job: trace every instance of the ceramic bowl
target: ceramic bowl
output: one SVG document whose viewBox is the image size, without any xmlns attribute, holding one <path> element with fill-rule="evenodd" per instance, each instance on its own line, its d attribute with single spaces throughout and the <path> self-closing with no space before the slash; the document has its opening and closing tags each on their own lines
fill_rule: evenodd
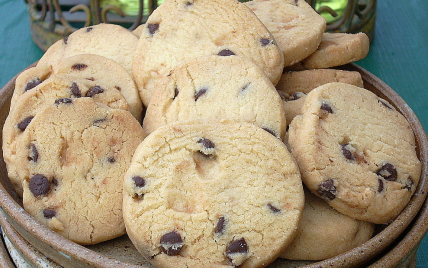
<svg viewBox="0 0 428 268">
<path fill-rule="evenodd" d="M 428 229 L 428 208 L 425 201 L 428 190 L 427 178 L 428 170 L 428 141 L 427 136 L 417 117 L 401 97 L 392 89 L 378 78 L 366 70 L 354 64 L 349 64 L 341 67 L 341 69 L 357 71 L 362 75 L 365 88 L 390 102 L 400 112 L 405 116 L 414 132 L 417 144 L 417 150 L 418 156 L 422 163 L 422 172 L 419 184 L 414 195 L 407 206 L 393 222 L 386 226 L 381 226 L 370 240 L 358 247 L 327 260 L 316 262 L 291 262 L 279 259 L 268 267 L 293 267 L 300 266 L 309 268 L 330 267 L 366 267 L 370 265 L 374 267 L 411 267 L 415 261 L 416 251 L 421 241 Z M 153 267 L 140 256 L 126 235 L 122 237 L 93 246 L 82 246 L 68 240 L 35 221 L 22 207 L 22 201 L 14 190 L 8 178 L 4 162 L 1 155 L 0 162 L 0 224 L 4 225 L 4 231 L 10 245 L 25 259 L 30 262 L 36 260 L 38 256 L 45 256 L 52 264 L 58 264 L 63 267 Z M 10 101 L 14 87 L 16 76 L 0 90 L 0 123 L 2 128 L 9 111 Z"/>
</svg>

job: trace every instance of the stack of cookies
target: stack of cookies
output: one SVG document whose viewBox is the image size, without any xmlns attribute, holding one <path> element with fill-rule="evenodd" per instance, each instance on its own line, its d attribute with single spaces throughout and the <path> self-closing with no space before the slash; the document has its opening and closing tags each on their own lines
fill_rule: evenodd
<svg viewBox="0 0 428 268">
<path fill-rule="evenodd" d="M 154 11 L 145 23 L 132 32 L 117 25 L 101 24 L 81 29 L 50 47 L 36 66 L 26 70 L 18 76 L 9 114 L 3 129 L 3 153 L 11 181 L 23 199 L 23 207 L 41 223 L 74 242 L 86 245 L 99 243 L 126 234 L 141 254 L 156 267 L 265 267 L 278 258 L 293 260 L 322 260 L 344 252 L 365 242 L 373 236 L 376 224 L 388 224 L 399 214 L 409 201 L 419 182 L 421 164 L 416 155 L 414 133 L 405 119 L 390 103 L 365 89 L 360 73 L 333 68 L 364 58 L 370 49 L 366 34 L 325 33 L 326 21 L 303 0 L 255 0 L 244 3 L 233 0 L 167 0 Z"/>
</svg>

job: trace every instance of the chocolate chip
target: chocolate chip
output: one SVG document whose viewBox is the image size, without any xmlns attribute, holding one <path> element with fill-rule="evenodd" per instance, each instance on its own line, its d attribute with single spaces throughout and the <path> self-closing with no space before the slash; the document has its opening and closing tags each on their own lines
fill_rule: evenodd
<svg viewBox="0 0 428 268">
<path fill-rule="evenodd" d="M 378 178 L 378 191 L 379 193 L 383 191 L 384 189 L 384 181 L 382 179 Z"/>
<path fill-rule="evenodd" d="M 353 152 L 348 148 L 352 146 L 348 144 L 342 144 L 341 146 L 342 150 L 342 153 L 346 159 L 353 161 L 355 160 L 355 158 Z"/>
<path fill-rule="evenodd" d="M 337 190 L 334 184 L 334 180 L 332 179 L 327 179 L 327 180 L 319 184 L 317 191 L 319 195 L 323 198 L 328 200 L 332 200 L 336 198 Z"/>
<path fill-rule="evenodd" d="M 119 91 L 121 91 L 121 87 L 119 86 L 115 86 L 113 87 Z"/>
<path fill-rule="evenodd" d="M 70 88 L 71 91 L 71 95 L 74 97 L 79 98 L 81 97 L 81 92 L 79 86 L 78 87 L 77 83 L 73 82 Z"/>
<path fill-rule="evenodd" d="M 272 44 L 273 42 L 273 40 L 270 40 L 265 38 L 261 38 L 260 41 L 260 42 L 262 46 L 266 46 Z"/>
<path fill-rule="evenodd" d="M 114 157 L 108 157 L 107 160 L 109 163 L 114 163 L 116 161 Z"/>
<path fill-rule="evenodd" d="M 261 128 L 266 131 L 272 135 L 276 137 L 277 137 L 277 134 L 272 129 L 265 127 Z"/>
<path fill-rule="evenodd" d="M 328 103 L 322 102 L 321 107 L 321 109 L 328 112 L 329 113 L 333 113 L 333 109 L 332 108 Z"/>
<path fill-rule="evenodd" d="M 386 107 L 391 110 L 394 110 L 392 106 L 388 103 L 385 101 L 381 99 L 378 99 L 378 102 L 384 106 L 385 107 Z"/>
<path fill-rule="evenodd" d="M 249 87 L 251 83 L 249 83 L 245 85 L 240 89 L 240 92 L 242 92 L 246 91 Z"/>
<path fill-rule="evenodd" d="M 27 117 L 21 121 L 21 122 L 17 124 L 17 128 L 22 131 L 26 131 L 25 130 L 30 123 L 33 118 L 35 117 L 31 116 L 28 116 L 30 117 Z"/>
<path fill-rule="evenodd" d="M 207 92 L 208 88 L 201 88 L 201 89 L 195 92 L 195 96 L 194 97 L 196 102 L 202 95 L 203 95 Z"/>
<path fill-rule="evenodd" d="M 105 90 L 101 87 L 97 85 L 92 87 L 91 87 L 87 93 L 84 95 L 87 97 L 92 97 L 96 95 L 97 94 L 103 93 L 104 91 Z"/>
<path fill-rule="evenodd" d="M 96 119 L 94 120 L 92 125 L 95 126 L 97 126 L 98 127 L 100 123 L 106 122 L 107 120 L 107 118 L 99 118 L 101 119 Z"/>
<path fill-rule="evenodd" d="M 288 97 L 288 101 L 298 100 L 299 99 L 305 96 L 306 94 L 302 92 L 296 92 L 294 93 Z"/>
<path fill-rule="evenodd" d="M 193 2 L 187 1 L 189 2 L 186 2 L 185 6 L 186 4 L 186 7 L 192 6 L 190 5 L 193 5 Z"/>
<path fill-rule="evenodd" d="M 230 56 L 235 55 L 235 53 L 228 49 L 224 49 L 222 50 L 217 54 L 220 56 Z"/>
<path fill-rule="evenodd" d="M 35 78 L 31 80 L 27 83 L 25 88 L 24 91 L 25 92 L 33 88 L 42 83 L 42 82 L 40 78 Z"/>
<path fill-rule="evenodd" d="M 282 211 L 278 208 L 274 206 L 270 203 L 267 204 L 267 205 L 270 210 L 274 213 L 278 213 Z"/>
<path fill-rule="evenodd" d="M 215 144 L 210 140 L 206 138 L 203 138 L 199 139 L 197 143 L 202 144 L 205 148 L 210 149 L 215 148 Z"/>
<path fill-rule="evenodd" d="M 66 46 L 68 44 L 68 40 L 69 36 L 67 36 L 63 38 L 63 42 Z"/>
<path fill-rule="evenodd" d="M 232 265 L 237 266 L 241 265 L 248 257 L 248 246 L 244 238 L 240 238 L 229 243 L 226 249 L 226 255 L 228 259 L 232 264 Z M 240 257 L 243 255 L 244 258 Z"/>
<path fill-rule="evenodd" d="M 55 215 L 56 217 L 56 211 L 49 209 L 44 209 L 43 211 L 43 215 L 46 219 L 50 219 L 54 217 Z"/>
<path fill-rule="evenodd" d="M 220 216 L 218 219 L 218 220 L 215 230 L 215 234 L 223 234 L 226 227 L 226 220 L 224 216 Z"/>
<path fill-rule="evenodd" d="M 183 246 L 183 241 L 181 237 L 177 232 L 173 231 L 162 236 L 160 240 L 160 249 L 161 249 L 163 253 L 167 254 L 169 256 L 175 256 L 179 254 Z"/>
<path fill-rule="evenodd" d="M 53 102 L 57 105 L 62 104 L 72 104 L 73 100 L 72 102 L 72 99 L 68 98 L 60 98 L 58 99 L 54 101 L 56 102 Z"/>
<path fill-rule="evenodd" d="M 86 30 L 86 32 L 90 32 L 94 29 L 91 27 L 87 27 Z"/>
<path fill-rule="evenodd" d="M 30 147 L 30 154 L 28 158 L 29 161 L 31 161 L 35 163 L 37 163 L 38 159 L 39 156 L 38 151 L 35 145 L 33 144 L 31 144 Z"/>
<path fill-rule="evenodd" d="M 139 176 L 136 176 L 132 177 L 132 179 L 134 182 L 136 186 L 136 187 L 141 188 L 145 186 L 146 184 L 146 183 L 145 179 Z"/>
<path fill-rule="evenodd" d="M 178 87 L 175 87 L 174 90 L 174 95 L 173 99 L 174 99 L 178 96 L 179 92 L 179 91 Z"/>
<path fill-rule="evenodd" d="M 76 63 L 78 64 L 74 64 L 71 68 L 71 69 L 79 71 L 86 69 L 88 66 L 88 65 L 80 63 Z"/>
<path fill-rule="evenodd" d="M 88 77 L 90 78 L 85 78 L 90 81 L 95 81 L 95 78 L 93 77 Z"/>
<path fill-rule="evenodd" d="M 159 24 L 148 24 L 148 27 L 147 25 L 150 35 L 154 35 L 154 33 L 158 31 L 159 27 Z"/>
<path fill-rule="evenodd" d="M 376 174 L 384 178 L 385 180 L 390 181 L 395 181 L 397 178 L 397 171 L 394 165 L 393 165 L 389 163 L 385 163 L 381 168 L 377 170 Z"/>
<path fill-rule="evenodd" d="M 46 195 L 49 193 L 50 189 L 50 183 L 48 179 L 44 175 L 38 174 L 31 177 L 29 183 L 29 188 L 32 193 L 35 197 L 39 196 Z"/>
<path fill-rule="evenodd" d="M 403 189 L 407 189 L 410 193 L 411 192 L 414 184 L 414 182 L 413 178 L 409 176 L 408 178 L 408 182 L 404 187 L 403 185 Z"/>
</svg>

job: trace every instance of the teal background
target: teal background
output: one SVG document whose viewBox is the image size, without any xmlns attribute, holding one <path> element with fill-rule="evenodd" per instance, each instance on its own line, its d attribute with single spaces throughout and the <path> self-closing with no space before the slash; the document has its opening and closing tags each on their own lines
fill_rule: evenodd
<svg viewBox="0 0 428 268">
<path fill-rule="evenodd" d="M 428 76 L 427 72 L 428 62 L 428 24 L 427 20 L 428 12 L 428 0 L 378 0 L 377 17 L 375 36 L 368 57 L 356 63 L 371 72 L 385 82 L 401 96 L 413 110 L 421 122 L 426 131 L 428 127 Z M 31 38 L 27 11 L 23 0 L 0 0 L 0 88 L 20 71 L 40 58 L 43 53 L 33 42 Z M 428 238 L 426 235 L 419 248 L 417 267 L 428 267 Z"/>
</svg>

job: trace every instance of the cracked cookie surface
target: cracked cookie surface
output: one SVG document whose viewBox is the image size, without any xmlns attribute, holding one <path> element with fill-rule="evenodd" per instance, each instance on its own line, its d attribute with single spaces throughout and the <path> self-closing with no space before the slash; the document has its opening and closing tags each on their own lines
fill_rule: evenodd
<svg viewBox="0 0 428 268">
<path fill-rule="evenodd" d="M 90 98 L 60 98 L 37 114 L 27 128 L 23 137 L 19 142 L 17 157 L 20 168 L 26 170 L 26 174 L 23 180 L 23 204 L 26 211 L 33 216 L 36 220 L 69 239 L 80 244 L 94 244 L 114 238 L 125 234 L 122 212 L 122 201 L 123 175 L 129 166 L 134 150 L 144 138 L 144 133 L 139 123 L 128 111 L 110 108 L 100 105 Z"/>
<path fill-rule="evenodd" d="M 342 83 L 329 83 L 313 90 L 307 95 L 302 109 L 303 113 L 295 118 L 290 124 L 288 142 L 302 172 L 302 179 L 312 192 L 326 200 L 329 204 L 340 212 L 354 218 L 380 224 L 385 224 L 391 221 L 399 214 L 409 201 L 419 182 L 421 170 L 421 164 L 416 154 L 414 134 L 406 118 L 385 100 L 365 89 Z"/>
<path fill-rule="evenodd" d="M 274 260 L 291 241 L 296 232 L 303 207 L 304 199 L 303 189 L 299 171 L 290 153 L 282 142 L 262 129 L 249 123 L 225 120 L 221 121 L 208 121 L 196 120 L 183 123 L 179 122 L 162 126 L 150 134 L 137 149 L 130 167 L 125 176 L 124 191 L 124 217 L 127 233 L 140 253 L 157 267 L 256 267 L 265 266 Z"/>
</svg>

